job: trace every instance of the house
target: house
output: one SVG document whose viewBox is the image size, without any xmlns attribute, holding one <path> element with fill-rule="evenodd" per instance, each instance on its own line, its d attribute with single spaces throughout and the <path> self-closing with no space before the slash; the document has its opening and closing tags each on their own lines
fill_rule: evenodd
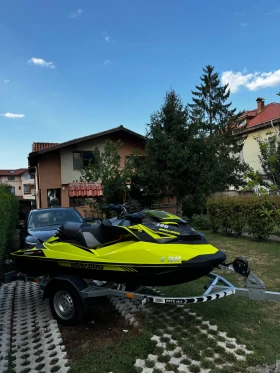
<svg viewBox="0 0 280 373">
<path fill-rule="evenodd" d="M 30 175 L 27 168 L 19 168 L 21 169 L 7 170 L 0 170 L 0 184 L 6 184 L 11 186 L 11 192 L 15 194 L 18 199 L 19 199 L 22 211 L 26 213 L 31 209 L 35 207 L 35 190 L 34 179 Z"/>
<path fill-rule="evenodd" d="M 246 135 L 246 138 L 241 156 L 241 159 L 250 165 L 255 171 L 259 171 L 263 174 L 263 171 L 258 157 L 260 154 L 258 142 L 256 141 L 256 137 L 260 136 L 263 139 L 269 139 L 272 135 L 267 133 L 271 131 L 273 134 L 278 135 L 280 128 L 280 103 L 273 102 L 269 104 L 265 105 L 264 103 L 264 99 L 259 97 L 256 101 L 257 105 L 256 109 L 244 112 L 242 116 L 239 119 L 240 126 L 246 125 L 246 128 L 242 131 L 242 135 Z"/>
<path fill-rule="evenodd" d="M 123 145 L 120 150 L 121 160 L 121 165 L 123 165 L 127 156 L 131 155 L 133 149 L 144 150 L 145 141 L 145 137 L 122 126 L 116 128 L 61 143 L 33 143 L 32 150 L 28 157 L 29 167 L 29 173 L 34 176 L 35 180 L 36 198 L 36 204 L 37 208 L 45 208 L 50 206 L 50 202 L 52 198 L 58 198 L 61 207 L 67 207 L 72 206 L 83 212 L 84 198 L 99 196 L 102 192 L 100 183 L 77 183 L 81 176 L 80 167 L 81 160 L 85 163 L 89 161 L 92 157 L 92 151 L 96 146 L 102 151 L 104 147 L 106 140 L 121 141 Z"/>
</svg>

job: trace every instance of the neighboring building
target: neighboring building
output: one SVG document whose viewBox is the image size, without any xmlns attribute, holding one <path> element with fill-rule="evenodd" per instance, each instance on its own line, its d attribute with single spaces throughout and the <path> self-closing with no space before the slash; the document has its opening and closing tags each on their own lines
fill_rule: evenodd
<svg viewBox="0 0 280 373">
<path fill-rule="evenodd" d="M 20 168 L 22 169 L 10 170 L 0 170 L 0 184 L 6 184 L 11 186 L 11 190 L 18 198 L 20 202 L 22 211 L 26 213 L 31 209 L 35 207 L 35 190 L 34 179 L 30 175 L 27 168 Z"/>
<path fill-rule="evenodd" d="M 80 178 L 81 174 L 79 169 L 81 160 L 87 162 L 92 156 L 93 149 L 97 146 L 101 151 L 104 149 L 105 141 L 109 139 L 116 141 L 120 140 L 123 145 L 120 151 L 122 166 L 127 156 L 131 155 L 133 149 L 137 149 L 144 150 L 145 141 L 145 137 L 121 126 L 113 129 L 68 141 L 60 144 L 54 143 L 33 143 L 32 151 L 29 155 L 29 173 L 35 177 L 36 201 L 37 208 L 44 208 L 49 207 L 52 198 L 57 198 L 61 206 L 66 207 L 72 206 L 79 209 L 84 204 L 84 198 L 98 196 L 102 193 L 99 182 L 90 184 L 86 183 L 75 183 Z"/>
<path fill-rule="evenodd" d="M 256 171 L 262 172 L 262 168 L 258 157 L 260 154 L 259 147 L 258 143 L 255 138 L 259 136 L 265 139 L 269 139 L 273 135 L 266 134 L 271 131 L 276 135 L 280 134 L 279 133 L 280 127 L 280 103 L 275 103 L 275 102 L 265 105 L 263 98 L 257 98 L 257 108 L 253 110 L 247 111 L 240 117 L 240 126 L 247 125 L 246 129 L 241 133 L 247 137 L 246 138 L 241 156 L 242 159 L 247 163 Z"/>
<path fill-rule="evenodd" d="M 267 132 L 271 132 L 280 137 L 280 103 L 275 102 L 265 105 L 264 103 L 264 99 L 260 97 L 256 99 L 257 105 L 256 109 L 253 110 L 245 111 L 239 119 L 239 126 L 241 131 L 241 135 L 246 136 L 243 148 L 241 153 L 240 158 L 256 171 L 260 172 L 265 181 L 266 176 L 261 166 L 259 159 L 260 152 L 258 143 L 256 139 L 258 137 L 269 140 L 270 135 Z M 215 193 L 214 196 L 218 197 L 222 195 L 237 196 L 241 194 L 252 194 L 255 188 L 250 188 L 245 191 L 241 187 L 238 191 L 233 185 L 226 190 L 222 192 Z M 243 129 L 242 131 L 242 126 L 247 126 Z"/>
</svg>

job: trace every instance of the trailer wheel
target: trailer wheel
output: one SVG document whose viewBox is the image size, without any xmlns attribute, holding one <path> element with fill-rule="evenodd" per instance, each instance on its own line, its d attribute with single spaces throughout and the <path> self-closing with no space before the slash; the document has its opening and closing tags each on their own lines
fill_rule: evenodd
<svg viewBox="0 0 280 373">
<path fill-rule="evenodd" d="M 49 301 L 50 299 L 50 307 L 53 314 L 59 323 L 66 325 L 74 325 L 79 323 L 82 319 L 84 315 L 84 309 L 82 301 L 79 294 L 70 286 L 62 282 L 58 283 L 56 287 L 51 290 Z"/>
</svg>

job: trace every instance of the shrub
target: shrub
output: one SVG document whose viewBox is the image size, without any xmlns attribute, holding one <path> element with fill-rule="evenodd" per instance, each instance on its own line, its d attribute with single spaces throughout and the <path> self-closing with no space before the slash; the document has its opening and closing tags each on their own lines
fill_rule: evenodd
<svg viewBox="0 0 280 373">
<path fill-rule="evenodd" d="M 239 236 L 245 231 L 253 235 L 253 237 L 259 240 L 266 239 L 272 231 L 275 224 L 279 226 L 280 220 L 280 198 L 277 196 L 243 196 L 239 197 L 229 197 L 209 198 L 207 202 L 207 208 L 211 229 L 215 234 L 218 230 L 225 234 Z"/>
<path fill-rule="evenodd" d="M 18 200 L 15 195 L 11 193 L 11 188 L 7 185 L 0 185 L 0 266 L 3 266 L 3 260 L 7 257 L 8 251 L 8 247 L 9 241 L 13 240 L 16 225 L 18 217 Z"/>
<path fill-rule="evenodd" d="M 210 223 L 208 215 L 199 214 L 194 214 L 192 217 L 192 221 L 194 225 L 195 226 L 201 229 L 205 229 L 206 230 L 211 228 Z"/>
<path fill-rule="evenodd" d="M 59 200 L 57 198 L 53 198 L 50 202 L 50 206 L 53 207 L 58 207 L 59 205 Z"/>
<path fill-rule="evenodd" d="M 269 235 L 272 231 L 274 226 L 273 219 L 275 214 L 274 213 L 271 204 L 270 206 L 270 201 L 262 197 L 261 201 L 255 205 L 253 209 L 251 209 L 250 214 L 248 218 L 248 233 L 252 234 L 255 239 L 262 240 L 267 239 Z"/>
</svg>

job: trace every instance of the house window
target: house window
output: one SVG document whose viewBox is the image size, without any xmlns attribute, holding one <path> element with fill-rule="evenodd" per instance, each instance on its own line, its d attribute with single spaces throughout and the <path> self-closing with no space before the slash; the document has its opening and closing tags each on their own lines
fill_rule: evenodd
<svg viewBox="0 0 280 373">
<path fill-rule="evenodd" d="M 21 190 L 21 186 L 19 186 L 19 190 Z"/>
<path fill-rule="evenodd" d="M 88 166 L 91 160 L 92 161 L 93 161 L 94 157 L 92 152 L 88 151 L 83 151 L 85 152 L 73 152 L 73 166 L 74 170 L 79 170 L 81 167 L 81 165 L 86 166 Z"/>
<path fill-rule="evenodd" d="M 24 184 L 24 194 L 30 194 L 30 191 L 31 189 L 29 184 Z"/>
<path fill-rule="evenodd" d="M 15 180 L 15 176 L 8 176 L 8 180 L 10 181 Z"/>
<path fill-rule="evenodd" d="M 15 194 L 15 187 L 11 187 L 11 189 L 10 189 L 12 194 Z"/>
</svg>

